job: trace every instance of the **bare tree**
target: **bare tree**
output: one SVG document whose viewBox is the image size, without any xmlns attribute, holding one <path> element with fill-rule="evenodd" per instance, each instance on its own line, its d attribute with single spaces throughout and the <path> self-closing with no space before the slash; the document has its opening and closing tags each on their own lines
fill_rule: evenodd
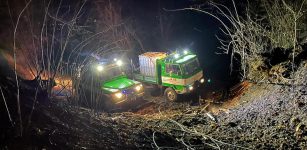
<svg viewBox="0 0 307 150">
<path fill-rule="evenodd" d="M 267 1 L 265 0 L 261 1 L 265 9 L 264 14 L 258 15 L 253 12 L 247 6 L 245 13 L 239 15 L 237 8 L 236 3 L 232 0 L 232 9 L 227 7 L 224 5 L 212 2 L 209 2 L 209 7 L 211 11 L 207 9 L 195 8 L 188 8 L 173 10 L 170 11 L 189 10 L 201 12 L 209 15 L 220 22 L 222 26 L 220 29 L 222 33 L 227 38 L 222 38 L 216 37 L 219 39 L 221 46 L 219 47 L 223 53 L 231 55 L 231 62 L 230 67 L 232 68 L 234 59 L 238 59 L 240 61 L 242 73 L 242 79 L 247 79 L 259 82 L 267 82 L 267 81 L 284 84 L 289 83 L 289 79 L 284 78 L 282 74 L 287 70 L 283 64 L 269 68 L 265 63 L 265 59 L 262 55 L 265 53 L 270 53 L 272 49 L 279 47 L 286 49 L 291 48 L 293 53 L 291 62 L 294 63 L 295 51 L 297 51 L 296 44 L 297 46 L 297 24 L 303 21 L 299 19 L 302 15 L 302 8 L 306 7 L 306 2 L 303 0 L 295 4 L 291 7 L 283 0 Z M 292 64 L 292 72 L 294 71 L 294 67 Z M 272 79 L 273 75 L 276 79 Z M 237 55 L 240 57 L 235 57 Z"/>
<path fill-rule="evenodd" d="M 24 135 L 23 134 L 23 125 L 21 113 L 20 102 L 20 90 L 18 77 L 17 72 L 17 68 L 16 51 L 16 43 L 15 38 L 16 40 L 16 34 L 20 18 L 23 13 L 29 5 L 31 2 L 31 0 L 29 0 L 26 4 L 26 5 L 19 14 L 18 17 L 15 27 L 14 32 L 13 48 L 14 62 L 14 70 L 16 82 L 17 92 L 17 104 L 19 119 L 20 132 L 20 136 Z"/>
<path fill-rule="evenodd" d="M 95 76 L 88 76 L 89 72 L 96 74 L 92 70 L 93 66 L 97 60 L 94 55 L 100 57 L 112 52 L 119 52 L 131 50 L 135 42 L 136 36 L 134 32 L 127 21 L 122 18 L 121 14 L 120 7 L 110 1 L 105 1 L 108 5 L 103 4 L 98 1 L 96 1 L 98 13 L 97 18 L 86 16 L 86 14 L 94 13 L 84 9 L 86 1 L 74 3 L 68 7 L 63 4 L 61 0 L 51 0 L 46 3 L 39 1 L 33 2 L 29 0 L 18 13 L 9 9 L 12 20 L 17 19 L 14 23 L 13 44 L 13 57 L 10 62 L 11 66 L 14 68 L 17 87 L 17 105 L 19 117 L 20 133 L 22 137 L 23 129 L 22 114 L 20 101 L 23 97 L 20 93 L 19 83 L 21 78 L 38 83 L 33 96 L 33 101 L 28 121 L 28 126 L 31 124 L 32 114 L 40 97 L 38 97 L 39 93 L 46 93 L 45 98 L 52 98 L 52 96 L 67 90 L 68 92 L 67 98 L 70 99 L 71 104 L 78 105 L 82 104 L 97 110 L 101 102 L 101 92 L 97 80 L 92 78 Z M 51 90 L 57 83 L 57 91 Z M 37 5 L 42 6 L 41 9 L 36 9 Z M 86 91 L 91 91 L 88 97 Z"/>
</svg>

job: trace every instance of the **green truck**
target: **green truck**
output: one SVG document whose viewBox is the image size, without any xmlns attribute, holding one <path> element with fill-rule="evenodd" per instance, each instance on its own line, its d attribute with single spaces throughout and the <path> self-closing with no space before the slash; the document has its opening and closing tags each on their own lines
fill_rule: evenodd
<svg viewBox="0 0 307 150">
<path fill-rule="evenodd" d="M 163 52 L 147 52 L 143 54 L 139 55 L 139 68 L 134 70 L 133 76 L 135 80 L 145 83 L 150 84 L 156 85 L 164 91 L 164 95 L 167 100 L 172 101 L 177 100 L 178 94 L 185 94 L 190 93 L 194 91 L 205 82 L 202 69 L 200 67 L 198 59 L 196 55 L 188 51 L 184 51 L 181 53 L 175 53 L 168 55 Z"/>
<path fill-rule="evenodd" d="M 106 107 L 110 107 L 125 102 L 129 101 L 134 100 L 143 96 L 144 92 L 143 85 L 139 82 L 128 78 L 123 69 L 124 68 L 123 63 L 121 60 L 116 60 L 115 58 L 114 63 L 104 64 L 97 64 L 96 69 L 98 72 L 98 76 L 100 83 L 102 92 L 104 97 L 105 105 Z"/>
</svg>

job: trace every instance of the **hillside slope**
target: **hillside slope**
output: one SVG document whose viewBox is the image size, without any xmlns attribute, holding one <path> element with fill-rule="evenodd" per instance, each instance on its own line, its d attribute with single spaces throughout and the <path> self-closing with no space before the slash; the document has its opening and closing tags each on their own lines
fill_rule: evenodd
<svg viewBox="0 0 307 150">
<path fill-rule="evenodd" d="M 59 149 L 162 149 L 220 149 L 307 149 L 307 91 L 306 62 L 301 65 L 296 74 L 299 78 L 301 85 L 295 86 L 287 86 L 271 84 L 257 84 L 249 83 L 245 90 L 237 96 L 222 103 L 208 103 L 198 106 L 192 106 L 185 102 L 171 104 L 167 103 L 160 103 L 153 101 L 153 104 L 146 106 L 135 112 L 115 113 L 109 113 L 97 112 L 84 108 L 80 108 L 52 101 L 49 103 L 39 103 L 36 108 L 33 114 L 31 125 L 26 128 L 24 136 L 22 137 L 15 136 L 18 126 L 10 127 L 6 126 L 6 130 L 1 135 L 1 147 L 11 149 L 32 149 L 36 148 Z M 30 106 L 26 103 L 22 103 L 23 111 Z M 2 113 L 2 117 L 6 117 L 6 113 Z M 24 121 L 25 127 L 28 121 Z M 24 116 L 23 120 L 29 119 Z M 28 98 L 24 97 L 24 102 Z M 23 114 L 27 114 L 26 110 Z"/>
</svg>

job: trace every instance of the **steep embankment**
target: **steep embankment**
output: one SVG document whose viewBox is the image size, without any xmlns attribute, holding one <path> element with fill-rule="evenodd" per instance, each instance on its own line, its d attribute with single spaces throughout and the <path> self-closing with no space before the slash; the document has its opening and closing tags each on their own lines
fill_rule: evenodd
<svg viewBox="0 0 307 150">
<path fill-rule="evenodd" d="M 184 107 L 179 111 L 170 110 L 148 116 L 142 121 L 136 121 L 136 119 L 131 119 L 129 124 L 133 124 L 137 122 L 139 126 L 150 129 L 152 133 L 155 133 L 155 140 L 160 140 L 160 142 L 153 142 L 153 146 L 173 146 L 174 144 L 163 142 L 164 136 L 169 136 L 176 140 L 179 144 L 175 144 L 176 148 L 192 147 L 197 148 L 216 148 L 220 147 L 228 149 L 248 148 L 253 149 L 307 149 L 307 84 L 307 63 L 305 60 L 301 65 L 295 75 L 297 77 L 295 83 L 301 83 L 294 86 L 290 86 L 271 84 L 251 84 L 247 90 L 240 95 L 221 104 L 211 104 L 205 110 L 204 107 L 206 105 L 194 107 Z M 129 121 L 128 119 L 121 121 Z"/>
<path fill-rule="evenodd" d="M 273 84 L 254 84 L 250 83 L 243 92 L 240 89 L 240 95 L 221 104 L 210 103 L 206 103 L 200 106 L 191 106 L 186 103 L 164 104 L 155 103 L 144 108 L 135 113 L 117 113 L 111 114 L 98 112 L 94 112 L 88 109 L 80 108 L 54 103 L 44 103 L 44 101 L 39 101 L 33 114 L 30 126 L 28 121 L 29 111 L 32 107 L 33 98 L 31 94 L 23 94 L 22 101 L 23 118 L 25 130 L 22 138 L 17 137 L 18 123 L 11 128 L 9 123 L 7 124 L 5 133 L 1 133 L 1 147 L 12 149 L 40 149 L 44 148 L 51 149 L 151 149 L 184 149 L 188 148 L 203 149 L 243 149 L 247 148 L 252 149 L 307 149 L 307 90 L 306 86 L 307 80 L 307 62 L 303 62 L 296 73 L 297 78 L 301 84 L 293 87 Z M 14 87 L 6 86 L 4 94 L 8 97 L 13 95 Z M 7 81 L 1 80 L 1 86 L 9 82 L 13 85 L 14 80 L 10 81 L 6 78 Z M 6 111 L 3 111 L 1 117 L 6 117 L 4 120 L 8 121 Z M 13 119 L 17 121 L 17 113 L 12 113 Z M 13 106 L 9 107 L 11 112 L 16 112 Z M 22 88 L 23 93 L 32 89 Z"/>
</svg>

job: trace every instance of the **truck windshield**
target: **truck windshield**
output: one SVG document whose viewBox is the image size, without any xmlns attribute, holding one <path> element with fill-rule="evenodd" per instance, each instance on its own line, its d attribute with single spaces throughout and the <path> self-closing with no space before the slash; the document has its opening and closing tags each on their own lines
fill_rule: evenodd
<svg viewBox="0 0 307 150">
<path fill-rule="evenodd" d="M 181 71 L 179 65 L 170 64 L 166 64 L 166 73 L 171 74 L 181 75 Z"/>
<path fill-rule="evenodd" d="M 194 72 L 200 68 L 199 63 L 197 59 L 195 59 L 191 61 L 186 64 L 183 65 L 184 70 L 184 74 L 187 75 L 192 75 L 194 73 L 196 73 Z"/>
</svg>

